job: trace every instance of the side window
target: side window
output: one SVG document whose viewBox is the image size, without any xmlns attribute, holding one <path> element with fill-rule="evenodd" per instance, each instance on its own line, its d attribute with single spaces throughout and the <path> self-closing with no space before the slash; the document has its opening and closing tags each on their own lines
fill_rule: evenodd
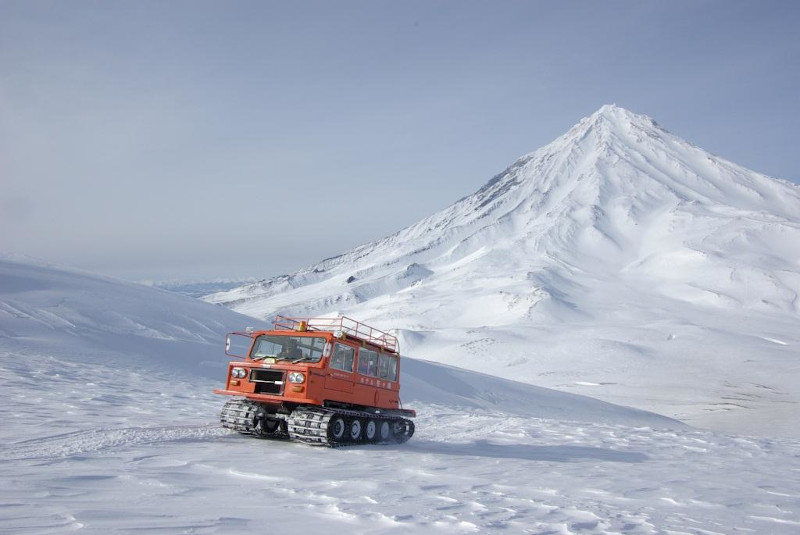
<svg viewBox="0 0 800 535">
<path fill-rule="evenodd" d="M 355 349 L 351 347 L 341 344 L 336 344 L 330 363 L 330 367 L 336 369 L 348 372 L 352 372 L 354 363 Z"/>
<path fill-rule="evenodd" d="M 395 356 L 381 353 L 379 359 L 379 377 L 392 381 L 397 381 L 397 357 Z"/>
<path fill-rule="evenodd" d="M 358 372 L 361 374 L 376 377 L 378 376 L 378 353 L 368 349 L 362 348 L 359 350 L 358 367 Z"/>
</svg>

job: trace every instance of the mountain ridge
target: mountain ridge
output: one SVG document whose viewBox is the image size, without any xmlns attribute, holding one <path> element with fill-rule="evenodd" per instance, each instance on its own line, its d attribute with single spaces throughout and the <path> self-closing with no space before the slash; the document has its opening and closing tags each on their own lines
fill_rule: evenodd
<svg viewBox="0 0 800 535">
<path fill-rule="evenodd" d="M 756 213 L 767 223 L 783 224 L 800 212 L 800 188 L 750 171 L 711 155 L 671 134 L 647 116 L 638 115 L 613 105 L 605 105 L 551 143 L 520 158 L 477 191 L 444 209 L 392 235 L 360 246 L 289 275 L 246 286 L 241 299 L 272 295 L 324 280 L 343 266 L 352 272 L 344 277 L 353 282 L 368 276 L 377 268 L 402 261 L 413 270 L 431 260 L 441 246 L 457 242 L 450 256 L 474 254 L 469 244 L 481 233 L 508 235 L 497 230 L 504 225 L 515 231 L 521 228 L 525 231 L 516 242 L 531 250 L 529 256 L 552 256 L 571 264 L 580 263 L 576 258 L 564 258 L 564 252 L 577 248 L 582 257 L 586 246 L 601 248 L 606 257 L 629 250 L 631 240 L 645 241 L 646 237 L 634 235 L 640 218 L 680 212 L 710 205 L 718 212 L 721 205 L 732 215 L 753 217 Z M 657 140 L 662 146 L 677 145 L 697 163 L 705 161 L 739 179 L 735 188 L 725 188 L 735 204 L 728 207 L 712 197 L 724 188 L 711 182 L 679 159 L 673 159 L 673 166 L 706 191 L 697 192 L 675 182 L 674 178 L 645 156 L 637 162 L 636 152 L 621 149 L 646 138 Z M 211 302 L 226 302 L 225 293 L 207 297 Z M 636 165 L 650 165 L 649 173 L 636 173 Z M 770 215 L 765 210 L 780 207 L 779 213 Z M 372 262 L 367 261 L 377 250 L 380 258 Z M 568 224 L 555 227 L 556 220 L 566 220 Z M 571 180 L 557 180 L 565 173 Z M 648 186 L 640 193 L 637 186 Z"/>
</svg>

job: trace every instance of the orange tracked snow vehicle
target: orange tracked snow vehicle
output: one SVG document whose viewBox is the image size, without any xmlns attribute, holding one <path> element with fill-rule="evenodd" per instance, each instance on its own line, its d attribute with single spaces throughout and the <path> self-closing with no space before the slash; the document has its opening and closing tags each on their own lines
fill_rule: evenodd
<svg viewBox="0 0 800 535">
<path fill-rule="evenodd" d="M 223 427 L 260 438 L 278 438 L 331 447 L 354 444 L 377 443 L 403 443 L 414 434 L 413 410 L 403 409 L 399 398 L 400 358 L 397 338 L 346 317 L 328 318 L 290 318 L 277 316 L 272 330 L 229 333 L 226 342 L 226 355 L 243 359 L 229 362 L 226 388 L 214 393 L 237 397 L 224 404 L 220 418 Z M 235 340 L 242 349 L 239 354 L 232 348 Z"/>
</svg>

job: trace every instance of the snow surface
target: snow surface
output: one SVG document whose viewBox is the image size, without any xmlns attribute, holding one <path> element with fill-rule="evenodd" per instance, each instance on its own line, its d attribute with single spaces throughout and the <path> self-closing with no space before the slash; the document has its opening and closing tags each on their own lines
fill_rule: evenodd
<svg viewBox="0 0 800 535">
<path fill-rule="evenodd" d="M 592 399 L 414 359 L 402 361 L 403 399 L 419 411 L 416 435 L 405 445 L 327 449 L 246 438 L 219 428 L 216 417 L 224 400 L 210 392 L 221 383 L 227 360 L 222 354 L 224 332 L 256 322 L 225 309 L 155 289 L 26 262 L 0 260 L 0 383 L 5 401 L 0 410 L 0 532 L 13 534 L 90 533 L 245 533 L 284 530 L 294 533 L 634 533 L 796 533 L 800 527 L 800 443 L 787 439 L 744 438 L 697 430 L 661 416 Z"/>
<path fill-rule="evenodd" d="M 701 150 L 661 128 L 651 119 L 615 106 L 605 106 L 553 142 L 521 158 L 472 195 L 398 233 L 289 275 L 211 295 L 204 299 L 265 320 L 278 313 L 291 315 L 346 314 L 384 329 L 397 328 L 403 352 L 426 359 L 652 411 L 710 429 L 745 434 L 800 437 L 800 212 L 800 187 L 753 172 Z"/>
</svg>

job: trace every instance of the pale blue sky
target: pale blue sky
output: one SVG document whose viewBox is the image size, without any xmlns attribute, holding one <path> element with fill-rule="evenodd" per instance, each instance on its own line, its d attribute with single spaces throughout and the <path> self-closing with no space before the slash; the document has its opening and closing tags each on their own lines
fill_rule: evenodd
<svg viewBox="0 0 800 535">
<path fill-rule="evenodd" d="M 73 1 L 0 1 L 0 252 L 17 252 L 125 278 L 266 277 L 295 270 L 411 224 L 474 191 L 518 157 L 547 143 L 603 104 L 613 103 L 650 116 L 678 135 L 710 151 L 761 172 L 789 180 L 800 181 L 796 152 L 800 134 L 800 2 L 788 1 L 438 1 L 411 2 Z"/>
</svg>

